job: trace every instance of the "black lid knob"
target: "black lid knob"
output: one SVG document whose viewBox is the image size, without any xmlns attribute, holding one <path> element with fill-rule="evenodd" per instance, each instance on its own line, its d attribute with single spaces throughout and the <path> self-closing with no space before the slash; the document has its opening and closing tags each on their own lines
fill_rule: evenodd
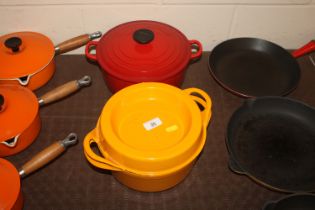
<svg viewBox="0 0 315 210">
<path fill-rule="evenodd" d="M 137 42 L 141 44 L 147 44 L 151 42 L 154 38 L 154 34 L 151 30 L 147 29 L 140 29 L 136 31 L 135 31 L 133 35 L 133 39 Z"/>
<path fill-rule="evenodd" d="M 8 38 L 5 42 L 5 45 L 6 47 L 11 49 L 13 53 L 14 52 L 18 52 L 19 50 L 20 45 L 22 44 L 22 40 L 18 37 L 10 37 L 12 38 Z"/>
<path fill-rule="evenodd" d="M 3 95 L 0 94 L 0 112 L 3 108 L 4 103 L 4 99 Z"/>
</svg>

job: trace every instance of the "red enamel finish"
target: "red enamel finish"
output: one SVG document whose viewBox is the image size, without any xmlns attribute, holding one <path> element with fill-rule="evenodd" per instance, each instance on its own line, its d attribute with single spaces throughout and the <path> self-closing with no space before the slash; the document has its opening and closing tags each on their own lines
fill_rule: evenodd
<svg viewBox="0 0 315 210">
<path fill-rule="evenodd" d="M 135 82 L 125 81 L 112 76 L 104 72 L 103 73 L 104 79 L 110 91 L 114 93 L 128 86 L 135 84 Z M 182 73 L 178 73 L 178 74 L 171 77 L 166 80 L 160 81 L 155 81 L 157 82 L 161 82 L 180 87 L 184 79 L 184 73 L 180 72 Z"/>
<path fill-rule="evenodd" d="M 159 22 L 143 20 L 125 23 L 117 26 L 108 31 L 99 41 L 92 41 L 87 44 L 86 49 L 86 56 L 90 59 L 98 62 L 104 72 L 104 78 L 110 90 L 115 92 L 126 86 L 141 82 L 164 82 L 176 86 L 180 86 L 184 77 L 186 69 L 191 60 L 198 59 L 202 53 L 202 47 L 199 41 L 195 40 L 188 40 L 185 35 L 175 28 L 169 25 Z M 134 34 L 138 31 L 143 29 L 148 30 L 155 36 L 145 43 L 140 43 L 134 38 Z M 96 55 L 90 54 L 90 50 L 94 46 L 96 50 Z"/>
<path fill-rule="evenodd" d="M 313 40 L 311 41 L 300 48 L 292 53 L 293 57 L 297 58 L 311 52 L 315 51 L 315 41 Z"/>
</svg>

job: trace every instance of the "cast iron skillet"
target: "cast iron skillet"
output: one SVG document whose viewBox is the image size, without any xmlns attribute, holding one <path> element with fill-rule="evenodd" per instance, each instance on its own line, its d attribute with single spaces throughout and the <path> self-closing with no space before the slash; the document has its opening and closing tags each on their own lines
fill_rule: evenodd
<svg viewBox="0 0 315 210">
<path fill-rule="evenodd" d="M 295 100 L 283 97 L 269 96 L 271 97 L 261 97 L 253 99 L 247 99 L 241 107 L 234 112 L 228 124 L 226 142 L 230 156 L 230 169 L 235 172 L 240 174 L 244 174 L 261 184 L 272 189 L 287 192 L 311 192 L 315 191 L 315 109 L 307 105 Z"/>
<path fill-rule="evenodd" d="M 271 202 L 266 203 L 264 207 L 263 206 L 263 210 L 314 210 L 315 208 L 315 196 L 314 194 L 310 194 L 306 193 L 308 194 L 295 194 L 287 196 L 284 197 L 277 201 Z"/>
<path fill-rule="evenodd" d="M 255 38 L 236 38 L 222 42 L 214 48 L 209 58 L 209 70 L 214 79 L 223 87 L 229 91 L 239 96 L 246 97 L 269 96 L 281 96 L 286 95 L 295 89 L 300 78 L 300 69 L 298 64 L 294 57 L 282 47 L 266 40 Z"/>
</svg>

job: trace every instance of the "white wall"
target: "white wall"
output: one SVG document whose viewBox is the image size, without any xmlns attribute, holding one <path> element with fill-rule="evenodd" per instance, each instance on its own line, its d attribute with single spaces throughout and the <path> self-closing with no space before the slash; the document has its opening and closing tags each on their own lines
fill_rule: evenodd
<svg viewBox="0 0 315 210">
<path fill-rule="evenodd" d="M 196 39 L 202 42 L 205 50 L 211 50 L 214 46 L 228 38 L 246 36 L 263 38 L 277 43 L 286 48 L 296 48 L 315 38 L 315 0 L 192 0 L 71 0 L 0 0 L 0 35 L 23 30 L 36 31 L 45 34 L 51 38 L 55 44 L 77 35 L 88 32 L 100 31 L 105 32 L 116 25 L 129 21 L 141 19 L 148 19 L 160 21 L 170 24 L 182 31 L 190 39 Z M 83 53 L 83 47 L 70 53 Z"/>
</svg>

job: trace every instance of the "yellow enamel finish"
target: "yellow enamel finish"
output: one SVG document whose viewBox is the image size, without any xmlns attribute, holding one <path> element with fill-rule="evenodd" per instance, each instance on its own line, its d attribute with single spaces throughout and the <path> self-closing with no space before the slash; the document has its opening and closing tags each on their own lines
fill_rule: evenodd
<svg viewBox="0 0 315 210">
<path fill-rule="evenodd" d="M 156 191 L 165 189 L 170 187 L 181 181 L 189 172 L 196 158 L 201 151 L 205 143 L 207 126 L 211 117 L 211 101 L 208 95 L 200 89 L 192 88 L 184 90 L 162 83 L 142 83 L 130 86 L 120 91 L 110 98 L 104 107 L 95 129 L 87 135 L 84 141 L 84 147 L 85 155 L 90 163 L 97 167 L 109 170 L 115 171 L 114 176 L 120 181 L 132 188 L 144 191 Z M 94 141 L 104 157 L 100 157 L 91 150 L 91 145 Z M 196 102 L 203 106 L 204 110 L 200 111 Z M 138 183 L 139 179 L 152 184 Z M 202 98 L 192 95 L 193 93 L 197 93 Z M 134 180 L 135 184 L 131 185 L 129 180 Z"/>
</svg>

